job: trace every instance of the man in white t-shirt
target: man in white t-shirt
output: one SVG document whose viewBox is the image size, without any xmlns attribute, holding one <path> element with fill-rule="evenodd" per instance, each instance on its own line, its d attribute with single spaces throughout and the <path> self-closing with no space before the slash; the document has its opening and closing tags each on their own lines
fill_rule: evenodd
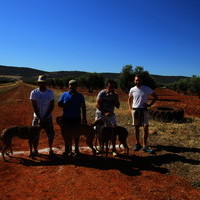
<svg viewBox="0 0 200 200">
<path fill-rule="evenodd" d="M 135 82 L 136 86 L 132 87 L 129 92 L 128 103 L 130 111 L 131 109 L 133 123 L 131 123 L 135 126 L 136 142 L 134 149 L 134 151 L 137 151 L 141 149 L 141 147 L 144 152 L 150 152 L 151 154 L 152 150 L 147 146 L 147 141 L 149 133 L 149 116 L 147 108 L 154 104 L 157 99 L 157 96 L 151 88 L 145 85 L 143 85 L 143 83 L 142 79 L 140 75 L 136 75 L 134 79 L 134 84 Z M 144 127 L 143 144 L 143 148 L 140 143 L 139 138 L 139 129 L 142 125 Z M 153 98 L 153 99 L 149 104 L 147 103 L 148 97 L 150 94 Z"/>
<path fill-rule="evenodd" d="M 37 81 L 39 88 L 35 89 L 32 91 L 31 92 L 30 97 L 32 104 L 34 112 L 34 117 L 32 123 L 33 126 L 38 125 L 39 122 L 42 122 L 42 129 L 43 127 L 48 137 L 49 149 L 49 154 L 53 156 L 53 152 L 52 147 L 55 133 L 54 130 L 52 119 L 52 113 L 54 106 L 54 95 L 52 90 L 48 89 L 47 88 L 47 80 L 45 75 L 41 75 L 38 77 L 38 81 Z M 38 152 L 35 152 L 35 154 L 38 154 Z"/>
</svg>

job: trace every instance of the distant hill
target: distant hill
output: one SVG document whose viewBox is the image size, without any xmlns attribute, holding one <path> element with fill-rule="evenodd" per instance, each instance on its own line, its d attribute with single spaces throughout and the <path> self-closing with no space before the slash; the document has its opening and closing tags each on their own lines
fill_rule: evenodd
<svg viewBox="0 0 200 200">
<path fill-rule="evenodd" d="M 182 79 L 190 78 L 191 77 L 181 76 L 167 76 L 155 75 L 151 74 L 151 75 L 156 81 L 157 82 L 162 84 L 166 84 L 178 81 Z"/>
<path fill-rule="evenodd" d="M 79 77 L 89 72 L 77 71 L 62 71 L 48 72 L 40 70 L 24 67 L 17 67 L 0 65 L 0 77 L 4 77 L 3 78 L 12 76 L 12 79 L 16 79 L 16 80 L 20 79 L 26 82 L 30 82 L 38 80 L 37 79 L 38 75 L 45 74 L 49 77 L 47 78 L 63 78 L 67 76 Z M 155 75 L 151 74 L 152 77 L 158 82 L 162 84 L 172 83 L 181 79 L 189 78 L 190 77 L 180 76 L 167 76 Z M 120 73 L 101 73 L 105 78 L 112 79 L 116 79 L 119 77 Z"/>
</svg>

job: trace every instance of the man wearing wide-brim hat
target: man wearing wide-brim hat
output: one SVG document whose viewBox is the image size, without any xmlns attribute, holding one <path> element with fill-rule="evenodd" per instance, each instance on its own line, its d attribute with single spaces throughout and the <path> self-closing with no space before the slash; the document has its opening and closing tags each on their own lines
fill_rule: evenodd
<svg viewBox="0 0 200 200">
<path fill-rule="evenodd" d="M 64 124 L 69 125 L 78 125 L 82 123 L 87 123 L 86 116 L 86 108 L 84 96 L 81 93 L 77 92 L 78 83 L 77 80 L 73 80 L 75 79 L 71 80 L 70 80 L 68 84 L 69 86 L 69 91 L 63 93 L 60 97 L 58 102 L 58 106 L 62 108 L 63 108 L 63 118 Z M 80 155 L 79 148 L 79 138 L 76 138 L 75 141 L 75 153 L 76 155 Z M 68 155 L 69 152 L 67 151 L 70 149 L 66 149 L 64 153 L 64 155 Z M 81 116 L 82 113 L 82 118 Z"/>
<path fill-rule="evenodd" d="M 32 104 L 34 112 L 34 117 L 32 123 L 34 126 L 39 124 L 40 122 L 42 125 L 42 126 L 46 132 L 48 138 L 49 150 L 49 154 L 53 156 L 53 152 L 52 147 L 55 133 L 52 121 L 52 112 L 54 108 L 54 95 L 52 90 L 48 89 L 47 88 L 47 79 L 46 75 L 39 75 L 37 81 L 39 88 L 35 89 L 32 91 L 31 92 L 30 97 Z M 35 154 L 38 154 L 38 152 L 35 152 Z"/>
</svg>

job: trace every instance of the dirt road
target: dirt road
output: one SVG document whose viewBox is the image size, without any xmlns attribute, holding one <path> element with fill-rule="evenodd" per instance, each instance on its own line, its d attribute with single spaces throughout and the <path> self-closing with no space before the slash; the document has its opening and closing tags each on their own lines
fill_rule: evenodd
<svg viewBox="0 0 200 200">
<path fill-rule="evenodd" d="M 101 157 L 92 157 L 90 151 L 85 151 L 85 156 L 65 160 L 62 156 L 63 141 L 58 127 L 54 122 L 56 134 L 54 147 L 60 150 L 54 158 L 50 158 L 46 152 L 43 153 L 34 159 L 29 158 L 27 152 L 23 154 L 14 154 L 12 157 L 8 158 L 9 162 L 3 162 L 0 157 L 0 200 L 28 199 L 32 200 L 41 199 L 49 200 L 53 199 L 86 200 L 153 200 L 196 200 L 200 199 L 200 191 L 192 187 L 187 181 L 177 177 L 169 175 L 169 170 L 155 165 L 156 156 L 142 153 L 134 153 L 131 151 L 129 156 L 122 155 L 116 158 L 111 157 L 107 158 Z M 0 95 L 0 117 L 1 121 L 0 126 L 0 131 L 7 127 L 15 125 L 30 125 L 32 118 L 32 109 L 29 100 L 29 96 L 31 89 L 27 85 L 23 85 Z M 28 144 L 26 140 L 13 139 L 13 151 L 28 151 Z M 39 150 L 47 147 L 46 135 L 42 132 L 39 146 Z M 55 105 L 54 118 L 61 113 L 60 109 Z"/>
</svg>

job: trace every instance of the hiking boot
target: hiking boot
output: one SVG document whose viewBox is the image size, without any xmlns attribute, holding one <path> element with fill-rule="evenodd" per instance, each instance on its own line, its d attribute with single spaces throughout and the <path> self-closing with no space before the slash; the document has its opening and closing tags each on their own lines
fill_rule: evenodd
<svg viewBox="0 0 200 200">
<path fill-rule="evenodd" d="M 145 152 L 151 153 L 155 152 L 151 149 L 145 146 L 146 147 L 144 147 L 141 149 Z"/>
<path fill-rule="evenodd" d="M 135 147 L 133 149 L 134 151 L 138 151 L 143 147 L 139 144 L 135 144 Z"/>
</svg>

